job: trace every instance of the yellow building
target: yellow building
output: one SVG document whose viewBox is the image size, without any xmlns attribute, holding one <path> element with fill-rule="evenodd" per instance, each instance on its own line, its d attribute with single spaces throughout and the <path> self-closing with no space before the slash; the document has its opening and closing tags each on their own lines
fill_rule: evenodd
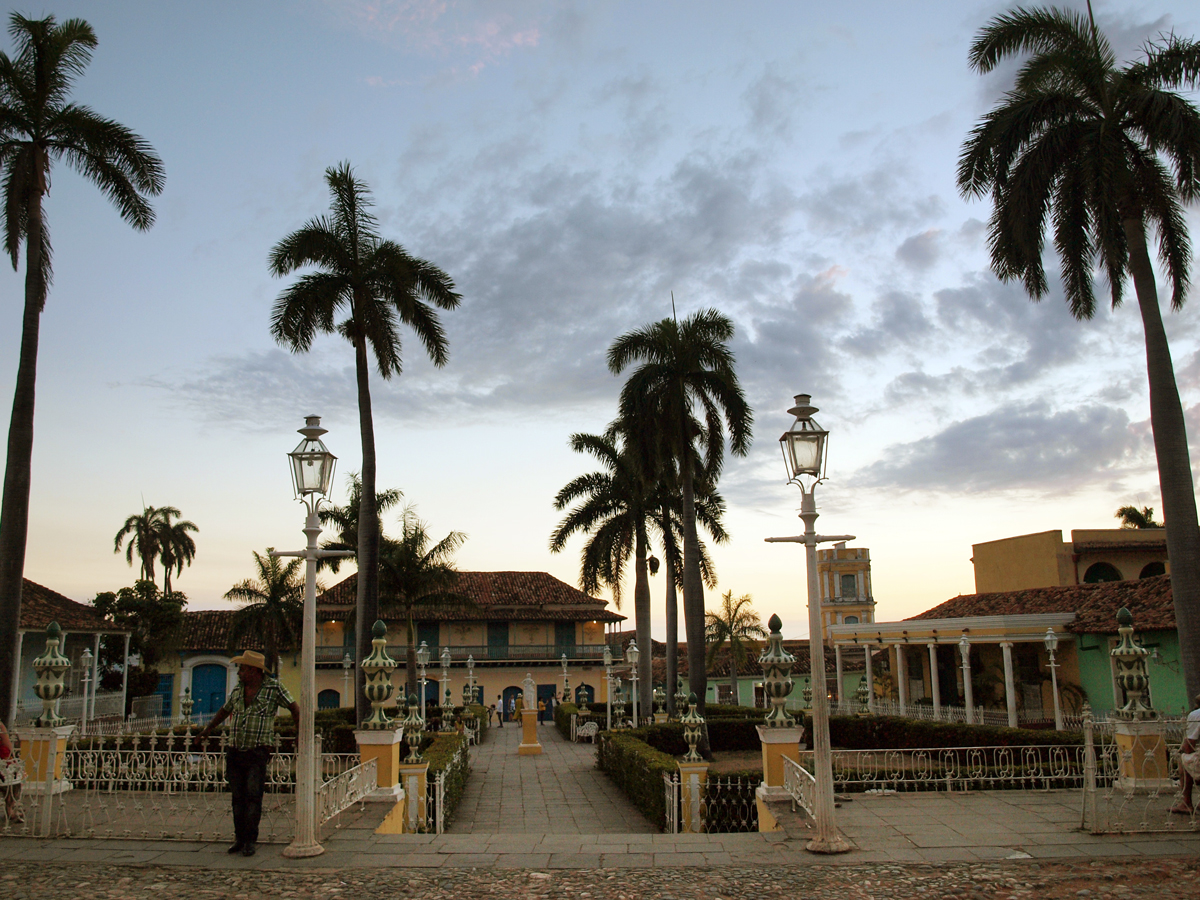
<svg viewBox="0 0 1200 900">
<path fill-rule="evenodd" d="M 865 548 L 848 548 L 843 541 L 830 548 L 817 550 L 817 565 L 823 637 L 824 642 L 829 643 L 829 627 L 835 625 L 869 623 L 875 621 L 875 602 L 872 591 L 869 550 Z"/>
<path fill-rule="evenodd" d="M 1168 573 L 1165 529 L 1072 529 L 1070 542 L 1064 541 L 1061 529 L 1012 537 L 973 545 L 972 559 L 977 593 L 992 593 L 1048 587 L 1130 580 Z"/>
</svg>

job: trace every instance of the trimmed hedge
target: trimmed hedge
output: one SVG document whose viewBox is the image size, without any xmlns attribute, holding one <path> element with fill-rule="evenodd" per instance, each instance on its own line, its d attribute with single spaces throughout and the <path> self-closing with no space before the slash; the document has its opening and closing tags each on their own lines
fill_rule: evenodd
<svg viewBox="0 0 1200 900">
<path fill-rule="evenodd" d="M 581 710 L 576 704 L 568 702 L 563 702 L 555 705 L 554 709 L 555 725 L 559 732 L 565 740 L 570 740 L 570 728 L 571 716 L 576 714 Z"/>
<path fill-rule="evenodd" d="M 429 764 L 428 778 L 432 780 L 439 773 L 445 771 L 444 805 L 443 818 L 447 824 L 451 821 L 461 800 L 471 769 L 469 752 L 456 756 L 467 741 L 466 735 L 454 734 L 435 734 L 431 739 L 427 738 L 423 743 L 423 752 Z"/>
<path fill-rule="evenodd" d="M 1081 733 L 1008 728 L 996 726 L 943 723 L 898 717 L 854 716 L 835 716 L 830 719 L 831 744 L 837 749 L 883 749 L 1045 745 L 1078 746 L 1083 742 Z M 807 734 L 811 734 L 811 719 L 806 716 L 803 722 Z"/>
<path fill-rule="evenodd" d="M 653 748 L 643 741 L 633 736 L 636 732 L 605 732 L 598 743 L 597 765 L 644 815 L 661 829 L 665 826 L 666 820 L 663 775 L 676 772 L 677 764 L 674 758 Z"/>
</svg>

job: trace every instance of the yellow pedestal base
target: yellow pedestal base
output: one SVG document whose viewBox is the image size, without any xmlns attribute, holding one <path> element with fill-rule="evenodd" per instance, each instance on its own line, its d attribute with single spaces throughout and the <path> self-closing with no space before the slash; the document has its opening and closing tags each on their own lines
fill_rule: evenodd
<svg viewBox="0 0 1200 900">
<path fill-rule="evenodd" d="M 1119 775 L 1116 787 L 1123 790 L 1146 791 L 1164 790 L 1172 785 L 1163 722 L 1155 720 L 1145 721 L 1115 722 L 1113 726 L 1113 739 L 1119 751 Z"/>
<path fill-rule="evenodd" d="M 394 802 L 399 801 L 402 791 L 398 775 L 399 769 L 400 749 L 403 737 L 403 729 L 373 730 L 360 729 L 355 731 L 361 762 L 375 761 L 377 769 L 377 790 L 364 799 L 377 801 Z"/>
<path fill-rule="evenodd" d="M 766 795 L 771 798 L 785 796 L 783 791 L 784 779 L 784 758 L 790 759 L 795 762 L 799 763 L 799 743 L 803 737 L 804 729 L 799 727 L 787 728 L 771 728 L 758 725 L 757 730 L 761 742 L 762 760 L 764 778 L 763 785 L 767 788 Z"/>
<path fill-rule="evenodd" d="M 72 785 L 61 777 L 67 739 L 74 730 L 74 725 L 53 727 L 30 727 L 15 730 L 22 744 L 21 755 L 25 767 L 26 777 L 24 790 L 32 795 L 46 790 L 47 780 L 50 775 L 50 793 L 57 794 L 71 789 Z"/>
<path fill-rule="evenodd" d="M 399 767 L 399 782 L 403 789 L 403 800 L 385 819 L 376 833 L 418 833 L 426 831 L 427 807 L 427 778 L 428 763 L 401 763 Z M 384 832 L 384 828 L 395 829 Z"/>
<path fill-rule="evenodd" d="M 783 830 L 781 825 L 771 812 L 765 799 L 765 786 L 761 785 L 756 790 L 755 799 L 758 816 L 758 832 L 770 832 Z"/>
<path fill-rule="evenodd" d="M 706 812 L 704 802 L 708 763 L 679 762 L 681 812 L 679 825 L 681 833 L 703 833 Z"/>
<path fill-rule="evenodd" d="M 518 748 L 518 754 L 523 756 L 530 755 L 539 755 L 544 751 L 539 741 L 537 732 L 536 709 L 522 709 L 521 714 L 523 731 L 522 736 L 522 742 Z"/>
</svg>

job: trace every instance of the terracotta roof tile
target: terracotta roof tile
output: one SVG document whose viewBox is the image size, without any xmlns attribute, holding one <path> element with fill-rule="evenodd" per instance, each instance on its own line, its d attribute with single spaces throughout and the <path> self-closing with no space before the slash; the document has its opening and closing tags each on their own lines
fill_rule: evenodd
<svg viewBox="0 0 1200 900">
<path fill-rule="evenodd" d="M 51 622 L 57 622 L 66 632 L 82 632 L 125 633 L 129 630 L 122 628 L 102 616 L 92 607 L 72 600 L 52 590 L 27 579 L 23 579 L 19 628 L 30 631 L 44 631 Z"/>
<path fill-rule="evenodd" d="M 1045 587 L 995 593 L 963 595 L 951 599 L 908 620 L 1075 612 L 1077 617 L 1066 629 L 1075 633 L 1115 634 L 1117 629 L 1116 614 L 1124 606 L 1133 614 L 1135 630 L 1174 630 L 1176 625 L 1169 574 L 1144 579 L 1060 587 Z"/>
<path fill-rule="evenodd" d="M 233 618 L 237 610 L 223 610 L 185 611 L 183 616 L 181 648 L 191 651 L 213 651 L 224 654 L 229 648 L 229 638 Z M 233 649 L 242 650 L 246 649 L 265 650 L 263 643 L 257 636 L 251 636 L 244 640 L 241 646 Z"/>
<path fill-rule="evenodd" d="M 455 591 L 469 597 L 483 612 L 468 617 L 477 620 L 539 620 L 619 622 L 626 617 L 608 610 L 605 601 L 590 596 L 544 572 L 507 572 L 460 572 Z M 324 620 L 343 619 L 354 606 L 356 593 L 356 575 L 352 575 L 317 596 L 318 618 Z M 457 620 L 464 616 L 449 612 L 444 614 L 422 614 L 424 621 Z"/>
</svg>

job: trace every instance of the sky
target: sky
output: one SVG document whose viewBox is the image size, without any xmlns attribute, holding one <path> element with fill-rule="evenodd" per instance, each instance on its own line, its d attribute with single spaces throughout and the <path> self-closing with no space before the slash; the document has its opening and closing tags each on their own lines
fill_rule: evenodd
<svg viewBox="0 0 1200 900">
<path fill-rule="evenodd" d="M 965 135 L 1010 86 L 1014 65 L 980 77 L 966 63 L 971 38 L 1006 4 L 958 0 L 916 3 L 492 2 L 349 0 L 177 3 L 62 2 L 20 12 L 86 18 L 100 41 L 73 97 L 141 134 L 165 161 L 166 181 L 151 231 L 134 232 L 90 183 L 59 164 L 44 209 L 54 245 L 54 282 L 42 317 L 27 577 L 81 601 L 136 578 L 112 537 L 143 504 L 176 506 L 198 526 L 196 562 L 175 581 L 194 609 L 229 608 L 223 592 L 254 573 L 252 551 L 302 548 L 303 508 L 293 499 L 286 461 L 306 414 L 322 415 L 341 481 L 361 464 L 352 348 L 340 337 L 321 337 L 308 354 L 292 355 L 269 337 L 270 306 L 289 281 L 271 277 L 266 258 L 277 241 L 329 208 L 325 169 L 347 160 L 372 190 L 381 233 L 450 273 L 464 299 L 444 314 L 450 362 L 435 369 L 411 333 L 402 334 L 404 374 L 372 381 L 380 488 L 399 487 L 436 538 L 454 529 L 470 535 L 456 561 L 465 570 L 540 570 L 575 584 L 582 539 L 551 555 L 555 492 L 595 464 L 567 446 L 571 433 L 601 431 L 615 415 L 621 379 L 607 372 L 604 353 L 617 335 L 671 315 L 714 307 L 734 320 L 737 370 L 756 421 L 750 453 L 728 459 L 721 483 L 730 542 L 714 549 L 719 593 L 750 594 L 763 619 L 778 613 L 786 637 L 807 635 L 803 549 L 763 539 L 800 533 L 798 490 L 786 483 L 778 444 L 795 393 L 809 393 L 830 436 L 828 481 L 817 489 L 818 529 L 871 549 L 878 619 L 909 617 L 974 587 L 970 545 L 1021 533 L 1115 526 L 1114 511 L 1126 503 L 1161 509 L 1149 422 L 1144 347 L 1135 301 L 1078 323 L 1067 313 L 1051 257 L 1052 293 L 1037 304 L 990 274 L 984 236 L 991 202 L 959 198 L 954 169 Z M 1200 11 L 1192 2 L 1095 2 L 1097 20 L 1124 61 L 1159 34 L 1200 35 Z M 1200 347 L 1196 287 L 1182 312 L 1165 316 L 1193 445 L 1200 432 Z M 24 269 L 0 275 L 0 398 L 14 388 Z M 651 580 L 655 637 L 663 637 L 663 576 Z"/>
</svg>

